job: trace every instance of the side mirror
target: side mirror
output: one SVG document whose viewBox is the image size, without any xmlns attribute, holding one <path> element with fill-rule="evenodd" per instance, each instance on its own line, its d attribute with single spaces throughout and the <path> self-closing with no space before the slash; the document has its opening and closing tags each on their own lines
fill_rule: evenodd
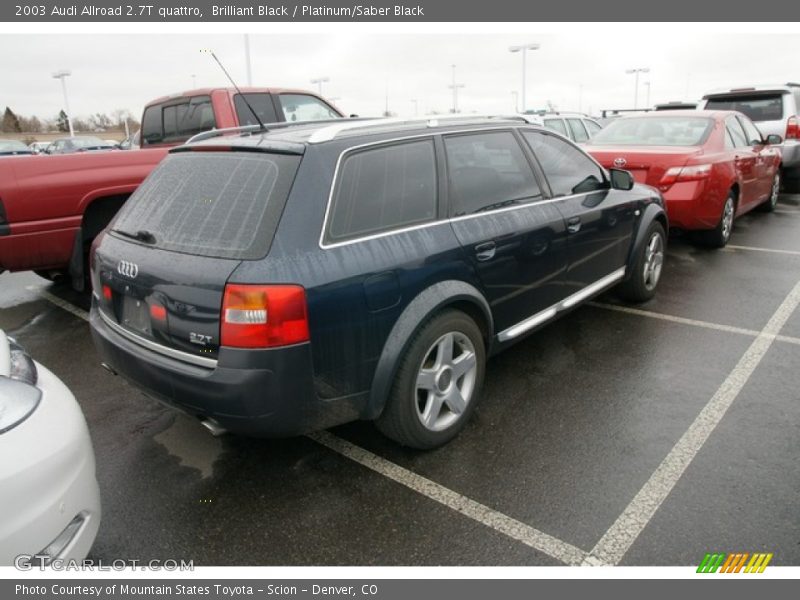
<svg viewBox="0 0 800 600">
<path fill-rule="evenodd" d="M 769 145 L 779 145 L 783 143 L 783 138 L 779 135 L 775 134 L 771 134 L 767 136 L 766 140 L 766 144 Z"/>
<path fill-rule="evenodd" d="M 634 184 L 634 179 L 632 175 L 629 171 L 611 168 L 609 172 L 610 173 L 611 187 L 618 190 L 628 191 L 632 189 Z"/>
</svg>

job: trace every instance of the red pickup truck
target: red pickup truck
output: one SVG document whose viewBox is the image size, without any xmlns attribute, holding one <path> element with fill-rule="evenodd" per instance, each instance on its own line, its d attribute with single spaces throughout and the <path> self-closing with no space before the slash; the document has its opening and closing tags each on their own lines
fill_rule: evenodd
<svg viewBox="0 0 800 600">
<path fill-rule="evenodd" d="M 73 287 L 83 290 L 86 256 L 93 239 L 110 221 L 125 201 L 172 147 L 203 131 L 258 124 L 247 102 L 265 123 L 321 120 L 339 118 L 343 116 L 334 106 L 316 94 L 307 91 L 270 88 L 242 88 L 240 93 L 231 87 L 193 90 L 156 99 L 145 106 L 140 135 L 141 148 L 129 151 L 90 152 L 66 155 L 5 157 L 0 160 L 0 272 L 31 270 L 54 281 L 71 275 Z"/>
</svg>

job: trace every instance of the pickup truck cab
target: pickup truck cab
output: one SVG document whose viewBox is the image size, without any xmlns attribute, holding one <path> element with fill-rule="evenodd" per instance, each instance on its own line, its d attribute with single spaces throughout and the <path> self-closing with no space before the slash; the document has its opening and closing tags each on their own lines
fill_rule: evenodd
<svg viewBox="0 0 800 600">
<path fill-rule="evenodd" d="M 142 118 L 140 149 L 124 152 L 88 153 L 62 155 L 9 157 L 0 162 L 0 272 L 32 270 L 52 281 L 71 277 L 74 288 L 82 290 L 85 284 L 86 258 L 92 241 L 107 225 L 127 199 L 173 146 L 178 146 L 199 132 L 258 124 L 247 102 L 264 123 L 318 121 L 342 118 L 342 112 L 317 94 L 303 90 L 252 87 L 246 88 L 208 88 L 192 90 L 158 98 L 145 105 Z"/>
</svg>

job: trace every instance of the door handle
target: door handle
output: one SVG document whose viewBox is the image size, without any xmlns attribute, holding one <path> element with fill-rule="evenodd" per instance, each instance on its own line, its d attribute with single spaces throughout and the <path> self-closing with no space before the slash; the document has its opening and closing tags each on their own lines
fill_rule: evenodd
<svg viewBox="0 0 800 600">
<path fill-rule="evenodd" d="M 483 243 L 475 246 L 476 258 L 479 261 L 486 261 L 491 259 L 495 256 L 496 250 L 496 246 L 495 242 L 491 241 L 489 242 Z"/>
<path fill-rule="evenodd" d="M 567 229 L 569 233 L 576 233 L 580 231 L 581 227 L 581 219 L 578 215 L 567 219 Z"/>
</svg>

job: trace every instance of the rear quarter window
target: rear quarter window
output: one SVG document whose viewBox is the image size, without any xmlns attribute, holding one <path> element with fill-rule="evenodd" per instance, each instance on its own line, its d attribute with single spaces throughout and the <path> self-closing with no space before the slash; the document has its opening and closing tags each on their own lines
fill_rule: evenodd
<svg viewBox="0 0 800 600">
<path fill-rule="evenodd" d="M 111 229 L 134 234 L 141 231 L 152 233 L 155 243 L 145 245 L 165 250 L 219 258 L 256 259 L 266 255 L 300 161 L 300 157 L 262 153 L 220 152 L 181 152 L 167 156 L 124 205 Z"/>
<path fill-rule="evenodd" d="M 348 155 L 344 158 L 335 184 L 329 221 L 326 232 L 326 241 L 332 243 L 393 230 L 433 220 L 436 216 L 437 197 L 436 180 L 436 165 L 433 140 L 429 139 L 372 148 Z"/>
</svg>

